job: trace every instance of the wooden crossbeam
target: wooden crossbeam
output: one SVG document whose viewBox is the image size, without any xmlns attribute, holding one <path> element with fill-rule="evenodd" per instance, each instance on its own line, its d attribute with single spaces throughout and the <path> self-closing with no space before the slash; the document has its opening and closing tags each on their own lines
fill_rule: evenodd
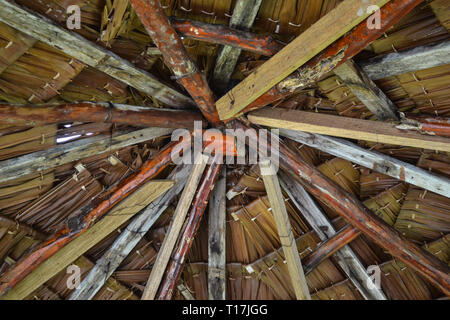
<svg viewBox="0 0 450 320">
<path fill-rule="evenodd" d="M 118 150 L 124 147 L 139 143 L 170 134 L 173 129 L 161 128 L 147 128 L 128 133 L 116 135 L 112 137 L 103 135 L 84 139 L 59 145 L 53 148 L 10 159 L 0 162 L 0 183 L 16 179 L 36 172 L 41 172 L 65 164 L 80 160 L 91 156 L 113 151 Z"/>
<path fill-rule="evenodd" d="M 281 186 L 294 205 L 299 211 L 316 233 L 322 242 L 336 235 L 336 230 L 323 212 L 313 199 L 305 190 L 294 178 L 282 170 L 279 174 Z M 370 278 L 360 260 L 349 246 L 343 246 L 334 256 L 337 262 L 351 282 L 352 282 L 364 298 L 368 300 L 387 300 L 382 290 L 369 285 L 371 282 Z"/>
<path fill-rule="evenodd" d="M 359 0 L 346 0 L 341 3 L 333 10 L 323 17 L 309 28 L 236 86 L 227 94 L 217 101 L 216 106 L 221 119 L 227 119 L 238 113 L 251 103 L 312 58 L 317 54 L 365 19 L 370 15 L 366 10 L 368 5 L 363 3 Z M 389 0 L 372 1 L 372 4 L 381 7 L 386 4 Z"/>
<path fill-rule="evenodd" d="M 297 300 L 310 300 L 311 298 L 297 247 L 293 234 L 292 227 L 289 220 L 277 175 L 269 160 L 266 160 L 259 163 L 265 187 L 269 200 L 283 250 L 291 280 Z"/>
<path fill-rule="evenodd" d="M 392 53 L 378 57 L 373 58 L 360 62 L 359 65 L 367 75 L 367 76 L 373 80 L 377 80 L 420 70 L 436 67 L 441 65 L 450 64 L 450 39 L 437 44 L 426 45 L 410 49 Z"/>
<path fill-rule="evenodd" d="M 353 60 L 349 60 L 341 65 L 334 69 L 334 72 L 353 93 L 379 120 L 399 120 L 398 112 L 397 108 L 392 101 L 388 98 Z"/>
<path fill-rule="evenodd" d="M 360 165 L 375 171 L 405 182 L 450 198 L 450 179 L 436 175 L 410 164 L 375 151 L 365 149 L 356 145 L 347 140 L 311 133 L 285 129 L 280 129 L 280 135 L 338 157 Z"/>
<path fill-rule="evenodd" d="M 226 241 L 225 243 L 226 228 L 226 168 L 224 167 L 214 189 L 210 199 L 209 208 L 208 241 L 208 296 L 210 300 L 226 300 Z"/>
<path fill-rule="evenodd" d="M 31 11 L 7 0 L 0 0 L 0 21 L 1 21 L 26 34 L 60 50 L 83 63 L 103 72 L 123 82 L 132 87 L 145 93 L 170 106 L 185 107 L 194 104 L 191 99 L 162 83 L 150 74 L 137 68 L 127 61 L 110 51 L 104 49 L 96 45 L 77 34 L 67 30 L 57 25 L 47 18 Z"/>
<path fill-rule="evenodd" d="M 173 181 L 167 180 L 154 180 L 149 182 L 127 198 L 114 208 L 103 218 L 82 234 L 45 261 L 2 298 L 6 300 L 16 300 L 23 299 L 74 261 L 122 225 L 134 215 L 143 209 L 150 203 L 173 186 Z"/>
<path fill-rule="evenodd" d="M 195 163 L 189 177 L 174 213 L 174 218 L 161 246 L 151 272 L 141 299 L 144 300 L 153 300 L 155 297 L 174 248 L 190 207 L 202 175 L 208 160 L 208 156 L 200 154 Z"/>
<path fill-rule="evenodd" d="M 121 231 L 120 235 L 96 263 L 83 280 L 78 288 L 73 292 L 69 298 L 71 300 L 89 300 L 93 298 L 109 278 L 138 243 L 172 202 L 180 193 L 185 185 L 190 172 L 192 168 L 189 164 L 184 166 L 179 166 L 172 171 L 167 178 L 175 183 L 173 187 L 151 203 L 137 216 L 133 220 L 127 227 Z"/>
<path fill-rule="evenodd" d="M 193 129 L 195 120 L 206 123 L 200 113 L 196 112 L 180 110 L 126 105 L 122 104 L 83 102 L 67 104 L 46 104 L 30 105 L 8 104 L 0 104 L 0 123 L 12 125 L 28 125 L 33 126 L 48 123 L 77 122 L 100 122 L 115 123 L 147 127 L 180 128 L 186 128 Z"/>
<path fill-rule="evenodd" d="M 222 46 L 216 59 L 216 62 L 213 73 L 213 83 L 215 88 L 222 93 L 224 93 L 234 71 L 239 57 L 241 53 L 241 49 L 229 46 Z M 248 30 L 252 26 L 260 7 L 262 0 L 237 0 L 229 25 L 232 28 Z"/>
<path fill-rule="evenodd" d="M 415 131 L 403 130 L 398 130 L 394 124 L 384 122 L 365 120 L 325 114 L 308 112 L 296 110 L 291 110 L 272 108 L 266 108 L 252 112 L 248 115 L 248 119 L 253 123 L 266 126 L 321 134 L 352 139 L 365 140 L 380 143 L 408 146 L 427 149 L 445 151 L 450 151 L 450 139 L 442 137 L 421 134 Z"/>
</svg>

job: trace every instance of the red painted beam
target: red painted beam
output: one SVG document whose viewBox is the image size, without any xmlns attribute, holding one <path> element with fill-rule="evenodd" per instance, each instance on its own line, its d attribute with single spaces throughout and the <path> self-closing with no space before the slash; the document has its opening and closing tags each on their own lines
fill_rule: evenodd
<svg viewBox="0 0 450 320">
<path fill-rule="evenodd" d="M 125 106 L 102 103 L 97 103 L 84 102 L 79 103 L 56 105 L 52 104 L 46 105 L 20 105 L 0 104 L 0 123 L 4 123 L 13 125 L 18 124 L 35 125 L 45 123 L 55 123 L 79 121 L 80 122 L 101 122 L 114 123 L 146 127 L 185 128 L 191 129 L 194 125 L 194 121 L 203 121 L 206 127 L 206 123 L 201 114 L 188 111 L 164 109 L 145 107 L 134 108 L 131 106 Z"/>
<path fill-rule="evenodd" d="M 179 238 L 179 243 L 177 248 L 175 249 L 161 284 L 158 296 L 158 300 L 170 300 L 173 294 L 175 287 L 180 276 L 194 238 L 198 230 L 202 218 L 215 184 L 219 176 L 222 166 L 223 165 L 217 162 L 217 158 L 216 156 L 206 171 L 203 176 L 199 186 L 184 228 L 182 233 Z"/>
<path fill-rule="evenodd" d="M 353 57 L 382 35 L 392 26 L 419 4 L 423 1 L 421 0 L 392 0 L 380 8 L 380 29 L 369 29 L 367 19 L 362 22 L 347 34 L 328 47 L 292 74 L 258 98 L 241 112 L 246 113 L 281 99 L 289 95 L 296 90 L 304 88 L 309 86 L 336 67 Z"/>
<path fill-rule="evenodd" d="M 259 152 L 263 153 L 269 151 L 279 153 L 279 166 L 301 182 L 308 192 L 325 203 L 354 227 L 370 238 L 381 247 L 385 249 L 393 256 L 412 268 L 440 288 L 446 295 L 450 295 L 450 269 L 447 265 L 430 253 L 409 241 L 366 207 L 353 195 L 344 190 L 314 167 L 300 159 L 296 154 L 280 141 L 279 149 L 271 148 L 270 139 L 266 141 L 255 141 L 254 137 L 250 135 L 249 148 L 257 144 Z M 250 127 L 240 121 L 235 120 L 228 126 L 245 131 Z"/>
<path fill-rule="evenodd" d="M 68 243 L 82 234 L 99 219 L 122 200 L 136 190 L 146 182 L 161 172 L 172 160 L 172 150 L 176 147 L 182 147 L 189 142 L 182 140 L 179 142 L 173 142 L 169 144 L 151 159 L 144 163 L 140 170 L 126 179 L 111 189 L 107 192 L 108 198 L 102 197 L 98 203 L 90 205 L 81 210 L 86 213 L 69 220 L 66 227 L 60 230 L 50 239 L 41 244 L 37 249 L 20 260 L 8 271 L 0 278 L 0 296 L 4 295 L 8 291 L 13 288 L 22 280 L 46 260 L 52 256 Z"/>
<path fill-rule="evenodd" d="M 224 25 L 210 24 L 197 21 L 175 19 L 171 19 L 171 23 L 178 33 L 182 36 L 202 41 L 232 46 L 247 51 L 266 56 L 272 56 L 282 49 L 284 45 L 276 41 L 271 35 L 262 35 L 244 31 L 237 30 Z"/>
<path fill-rule="evenodd" d="M 220 124 L 220 120 L 215 107 L 215 98 L 208 84 L 204 75 L 199 71 L 194 63 L 189 56 L 179 36 L 176 31 L 171 25 L 169 20 L 161 6 L 158 0 L 131 0 L 131 3 L 136 13 L 140 19 L 148 33 L 159 49 L 164 59 L 166 65 L 171 69 L 174 74 L 174 78 L 188 91 L 207 120 L 216 125 Z"/>
</svg>

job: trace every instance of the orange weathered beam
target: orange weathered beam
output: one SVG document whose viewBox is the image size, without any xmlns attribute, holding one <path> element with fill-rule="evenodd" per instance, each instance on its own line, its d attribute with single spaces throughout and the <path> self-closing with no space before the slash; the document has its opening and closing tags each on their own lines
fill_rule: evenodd
<svg viewBox="0 0 450 320">
<path fill-rule="evenodd" d="M 206 119 L 216 126 L 220 121 L 215 106 L 215 97 L 208 84 L 204 75 L 200 72 L 195 64 L 189 56 L 184 46 L 182 41 L 176 31 L 171 25 L 169 19 L 164 12 L 158 0 L 131 0 L 131 3 L 136 13 L 140 19 L 148 33 L 157 46 L 161 53 L 167 66 L 171 69 L 174 74 L 174 78 L 187 90 L 204 115 Z"/>
<path fill-rule="evenodd" d="M 15 125 L 19 124 L 32 126 L 44 123 L 57 123 L 78 121 L 81 122 L 100 122 L 124 124 L 129 125 L 147 127 L 182 128 L 193 128 L 195 121 L 203 121 L 206 126 L 204 119 L 200 113 L 180 110 L 132 106 L 119 104 L 105 103 L 81 102 L 79 103 L 64 104 L 26 105 L 0 104 L 0 123 Z"/>
</svg>

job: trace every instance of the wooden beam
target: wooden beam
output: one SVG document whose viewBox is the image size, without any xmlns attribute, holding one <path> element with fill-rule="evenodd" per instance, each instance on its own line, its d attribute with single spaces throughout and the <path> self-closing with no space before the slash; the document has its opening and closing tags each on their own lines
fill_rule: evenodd
<svg viewBox="0 0 450 320">
<path fill-rule="evenodd" d="M 345 191 L 313 166 L 300 159 L 297 154 L 281 141 L 273 146 L 269 140 L 278 138 L 272 134 L 270 139 L 260 139 L 256 136 L 248 135 L 248 146 L 264 156 L 267 150 L 277 153 L 279 157 L 271 156 L 279 167 L 288 172 L 300 182 L 305 184 L 307 191 L 332 208 L 335 212 L 392 255 L 412 268 L 441 289 L 445 294 L 450 295 L 450 268 L 444 263 L 428 252 L 409 241 L 379 217 L 375 215 L 353 195 Z M 243 130 L 244 132 L 250 128 L 241 121 L 235 120 L 230 125 L 236 130 Z"/>
<path fill-rule="evenodd" d="M 380 28 L 369 28 L 371 16 L 360 23 L 349 32 L 315 56 L 289 76 L 266 92 L 242 110 L 233 116 L 236 117 L 243 113 L 260 108 L 290 95 L 295 91 L 309 87 L 325 75 L 344 62 L 353 57 L 364 49 L 373 41 L 379 37 L 415 7 L 420 4 L 423 0 L 396 0 L 388 3 L 380 8 Z"/>
<path fill-rule="evenodd" d="M 366 12 L 367 4 L 362 4 L 360 0 L 346 0 L 341 3 L 333 10 L 323 17 L 304 32 L 251 74 L 228 93 L 216 102 L 216 106 L 221 120 L 232 117 L 243 109 L 297 69 L 311 59 L 317 54 L 353 28 L 370 15 Z M 389 0 L 376 0 L 371 3 L 380 7 L 386 4 Z"/>
<path fill-rule="evenodd" d="M 266 108 L 252 112 L 248 115 L 248 119 L 255 124 L 285 129 L 323 134 L 332 136 L 371 141 L 379 143 L 390 144 L 450 152 L 450 139 L 443 137 L 433 136 L 422 134 L 416 131 L 402 130 L 397 129 L 395 124 L 332 115 L 294 110 L 271 108 Z"/>
<path fill-rule="evenodd" d="M 195 299 L 190 291 L 188 290 L 184 284 L 179 284 L 177 287 L 177 288 L 186 300 L 195 300 Z"/>
<path fill-rule="evenodd" d="M 375 151 L 365 149 L 356 145 L 346 140 L 317 134 L 285 129 L 280 129 L 279 134 L 293 140 L 354 163 L 405 182 L 450 198 L 450 179 L 442 176 L 438 176 L 415 166 Z"/>
<path fill-rule="evenodd" d="M 171 25 L 169 20 L 161 6 L 158 0 L 130 0 L 131 4 L 146 30 L 160 51 L 164 59 L 165 64 L 172 70 L 176 79 L 187 91 L 191 96 L 207 120 L 216 126 L 220 121 L 215 106 L 215 97 L 208 85 L 205 77 L 199 70 L 185 49 L 182 41 L 179 36 Z"/>
<path fill-rule="evenodd" d="M 433 12 L 443 27 L 444 26 L 449 32 L 450 30 L 450 3 L 446 0 L 435 0 L 430 3 L 430 6 Z"/>
<path fill-rule="evenodd" d="M 300 211 L 302 215 L 317 234 L 321 241 L 325 241 L 335 235 L 336 231 L 334 227 L 320 208 L 313 199 L 297 181 L 290 175 L 282 171 L 279 172 L 280 184 L 296 208 Z M 382 290 L 374 287 L 370 286 L 371 280 L 365 268 L 351 248 L 348 246 L 343 246 L 334 256 L 337 262 L 351 282 L 352 282 L 361 294 L 367 300 L 387 300 Z"/>
<path fill-rule="evenodd" d="M 0 104 L 0 123 L 12 125 L 28 125 L 33 126 L 48 123 L 57 123 L 78 121 L 79 122 L 102 122 L 124 124 L 136 126 L 151 127 L 176 128 L 194 128 L 194 121 L 199 121 L 206 123 L 200 113 L 180 110 L 134 106 L 128 105 L 107 103 L 77 102 L 79 103 L 61 104 L 26 105 L 8 104 Z"/>
<path fill-rule="evenodd" d="M 96 263 L 80 284 L 80 285 L 70 296 L 69 300 L 89 300 L 93 298 L 102 287 L 108 279 L 153 225 L 160 216 L 168 207 L 175 198 L 179 195 L 186 183 L 189 173 L 193 168 L 189 165 L 176 167 L 167 178 L 175 183 L 173 187 L 155 200 L 150 204 L 137 216 L 133 220 L 120 234 L 120 235 Z"/>
<path fill-rule="evenodd" d="M 392 101 L 388 98 L 353 60 L 349 60 L 333 70 L 334 72 L 352 92 L 379 120 L 399 120 L 398 112 L 397 108 Z"/>
<path fill-rule="evenodd" d="M 14 288 L 1 298 L 3 299 L 23 299 L 74 261 L 122 225 L 128 220 L 154 200 L 173 186 L 173 181 L 165 180 L 154 180 L 149 182 L 123 201 L 116 207 L 109 212 L 105 217 L 96 223 L 89 229 L 45 261 Z"/>
<path fill-rule="evenodd" d="M 373 80 L 377 80 L 420 70 L 431 68 L 450 63 L 450 39 L 437 44 L 426 45 L 398 52 L 396 52 L 362 61 L 359 65 L 367 75 L 367 76 Z"/>
<path fill-rule="evenodd" d="M 65 164 L 80 160 L 87 157 L 108 152 L 112 152 L 120 149 L 124 147 L 139 143 L 170 134 L 173 129 L 159 128 L 148 128 L 124 134 L 113 135 L 113 137 L 103 135 L 84 139 L 59 145 L 53 148 L 10 159 L 0 162 L 0 183 L 16 179 L 36 172 L 41 172 Z"/>
<path fill-rule="evenodd" d="M 225 166 L 222 170 L 221 175 L 212 193 L 209 205 L 208 243 L 208 294 L 209 300 L 226 300 L 226 243 L 225 239 L 226 231 L 226 170 Z"/>
<path fill-rule="evenodd" d="M 290 222 L 286 209 L 279 182 L 275 171 L 270 162 L 271 161 L 265 160 L 259 163 L 265 187 L 269 200 L 283 250 L 291 280 L 297 300 L 310 300 L 311 298 L 297 247 L 293 234 Z"/>
<path fill-rule="evenodd" d="M 236 48 L 229 46 L 222 46 L 217 57 L 213 73 L 213 82 L 214 86 L 220 93 L 224 93 L 234 71 L 239 57 L 241 53 L 241 49 Z M 252 26 L 260 7 L 262 0 L 237 0 L 229 25 L 232 28 L 247 30 Z"/>
<path fill-rule="evenodd" d="M 175 210 L 173 220 L 161 246 L 149 277 L 141 299 L 144 300 L 153 300 L 157 293 L 159 286 L 181 230 L 186 219 L 186 216 L 190 207 L 196 191 L 209 157 L 201 154 L 196 160 L 180 199 Z"/>
<path fill-rule="evenodd" d="M 205 172 L 197 189 L 196 195 L 182 231 L 178 240 L 177 247 L 174 251 L 161 284 L 159 293 L 157 299 L 162 300 L 169 300 L 171 299 L 177 283 L 182 271 L 194 238 L 197 232 L 199 227 L 210 196 L 213 190 L 220 173 L 222 166 L 220 159 L 221 155 L 217 153 L 212 159 L 212 161 Z"/>
<path fill-rule="evenodd" d="M 7 0 L 0 0 L 0 21 L 1 21 L 22 32 L 45 43 L 50 45 L 85 64 L 97 69 L 123 82 L 132 87 L 145 93 L 170 106 L 186 107 L 193 104 L 191 99 L 162 83 L 150 74 L 137 68 L 127 61 L 110 51 L 104 49 L 96 45 L 77 34 L 67 30 L 57 25 L 47 18 Z"/>
</svg>

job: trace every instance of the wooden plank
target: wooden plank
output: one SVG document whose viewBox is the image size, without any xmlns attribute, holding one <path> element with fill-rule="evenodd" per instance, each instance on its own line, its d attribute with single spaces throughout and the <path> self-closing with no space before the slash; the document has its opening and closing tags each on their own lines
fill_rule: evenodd
<svg viewBox="0 0 450 320">
<path fill-rule="evenodd" d="M 188 290 L 184 284 L 179 284 L 177 287 L 177 288 L 186 300 L 195 300 L 195 299 L 190 291 Z"/>
<path fill-rule="evenodd" d="M 112 137 L 103 135 L 62 144 L 50 149 L 36 152 L 30 154 L 0 162 L 0 183 L 16 179 L 35 172 L 42 172 L 49 169 L 94 155 L 117 150 L 127 146 L 139 143 L 170 134 L 173 129 L 161 128 L 148 128 L 124 134 L 120 134 Z"/>
<path fill-rule="evenodd" d="M 296 243 L 293 234 L 292 229 L 286 209 L 279 182 L 274 169 L 269 160 L 263 160 L 259 165 L 269 200 L 281 243 L 294 290 L 298 300 L 309 300 L 311 299 Z"/>
<path fill-rule="evenodd" d="M 377 80 L 420 70 L 431 68 L 450 63 L 450 39 L 437 44 L 427 45 L 389 54 L 363 61 L 359 65 L 367 75 L 367 76 L 373 80 Z"/>
<path fill-rule="evenodd" d="M 225 241 L 226 229 L 226 168 L 223 167 L 220 178 L 216 184 L 210 199 L 209 206 L 208 244 L 208 294 L 209 300 L 226 300 L 226 243 Z"/>
<path fill-rule="evenodd" d="M 89 300 L 93 298 L 102 287 L 108 279 L 130 253 L 137 244 L 144 236 L 160 216 L 180 193 L 185 185 L 190 172 L 192 168 L 190 165 L 176 167 L 167 178 L 176 182 L 171 189 L 149 204 L 145 210 L 133 219 L 133 220 L 120 234 L 120 235 L 96 263 L 89 273 L 83 280 L 80 285 L 70 296 L 69 300 Z"/>
<path fill-rule="evenodd" d="M 299 211 L 316 233 L 323 242 L 337 234 L 334 227 L 313 199 L 298 182 L 289 175 L 284 172 L 279 172 L 280 182 L 281 186 L 294 205 Z M 370 286 L 371 280 L 365 268 L 351 248 L 348 246 L 343 246 L 334 256 L 337 262 L 351 282 L 352 282 L 366 300 L 387 300 L 381 288 Z"/>
<path fill-rule="evenodd" d="M 54 276 L 119 227 L 151 202 L 173 186 L 174 182 L 169 180 L 152 180 L 125 199 L 117 206 L 112 209 L 107 215 L 82 234 L 77 238 L 70 242 L 51 257 L 45 261 L 16 286 L 0 299 L 11 300 L 19 300 L 24 298 Z"/>
<path fill-rule="evenodd" d="M 443 27 L 444 26 L 449 32 L 450 30 L 450 2 L 447 0 L 435 0 L 430 3 L 430 6 L 433 12 Z"/>
<path fill-rule="evenodd" d="M 361 102 L 380 120 L 399 120 L 397 107 L 394 104 L 377 86 L 365 73 L 352 59 L 335 68 L 334 72 Z"/>
<path fill-rule="evenodd" d="M 213 82 L 215 89 L 222 93 L 226 91 L 227 86 L 235 69 L 238 60 L 242 50 L 241 49 L 228 46 L 222 46 L 216 59 L 216 62 L 213 73 Z M 237 0 L 229 25 L 232 28 L 247 30 L 252 26 L 260 7 L 262 0 Z"/>
<path fill-rule="evenodd" d="M 365 120 L 332 115 L 294 110 L 290 110 L 274 108 L 266 108 L 250 113 L 247 118 L 253 123 L 266 126 L 292 130 L 316 133 L 333 136 L 354 139 L 371 141 L 381 143 L 406 146 L 450 152 L 450 139 L 443 137 L 434 136 L 422 134 L 416 131 L 401 130 L 396 128 L 394 124 L 376 121 Z"/>
<path fill-rule="evenodd" d="M 301 143 L 328 153 L 338 157 L 360 165 L 375 171 L 392 177 L 408 183 L 450 198 L 450 179 L 442 176 L 438 176 L 415 166 L 375 151 L 365 149 L 354 144 L 349 141 L 332 137 L 311 133 L 284 129 L 280 129 L 279 133 L 283 136 Z"/>
<path fill-rule="evenodd" d="M 162 278 L 178 238 L 180 232 L 182 228 L 196 191 L 209 157 L 204 155 L 200 154 L 195 163 L 174 213 L 174 218 L 161 246 L 151 272 L 141 299 L 144 300 L 153 300 L 156 295 Z"/>
<path fill-rule="evenodd" d="M 216 106 L 221 120 L 230 118 L 242 110 L 275 85 L 297 69 L 343 35 L 369 16 L 367 12 L 368 3 L 363 3 L 359 0 L 346 0 L 341 3 L 333 10 L 323 17 L 275 55 L 220 99 L 217 101 Z M 375 0 L 371 4 L 381 7 L 390 0 Z"/>
<path fill-rule="evenodd" d="M 170 106 L 176 106 L 181 107 L 194 104 L 191 99 L 162 83 L 150 74 L 137 68 L 127 61 L 110 51 L 104 49 L 97 45 L 92 43 L 76 33 L 69 31 L 55 24 L 47 18 L 11 2 L 7 0 L 0 0 L 0 20 L 14 28 L 32 37 L 52 46 L 85 64 L 97 69 L 121 81 L 134 88 L 152 96 L 158 100 Z"/>
</svg>

